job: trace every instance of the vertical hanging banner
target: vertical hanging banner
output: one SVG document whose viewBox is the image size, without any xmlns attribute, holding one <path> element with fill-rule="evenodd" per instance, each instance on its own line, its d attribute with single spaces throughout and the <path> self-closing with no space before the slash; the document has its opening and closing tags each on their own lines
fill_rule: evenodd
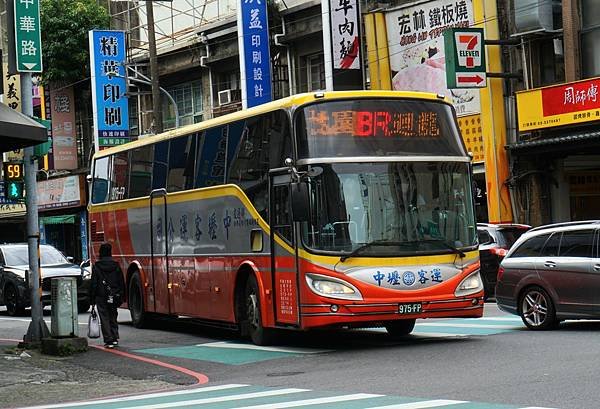
<svg viewBox="0 0 600 409">
<path fill-rule="evenodd" d="M 92 84 L 92 92 L 93 114 L 95 134 L 95 147 L 96 151 L 109 147 L 129 142 L 129 125 L 128 100 L 126 96 L 126 71 L 125 67 L 126 55 L 125 31 L 91 30 L 89 34 Z"/>
<path fill-rule="evenodd" d="M 50 91 L 50 95 L 52 114 L 52 125 L 54 169 L 59 170 L 72 170 L 78 168 L 77 145 L 76 141 L 75 120 L 74 93 L 72 86 L 58 91 Z"/>
<path fill-rule="evenodd" d="M 331 25 L 333 54 L 333 68 L 346 70 L 349 69 L 360 69 L 360 42 L 358 12 L 358 5 L 356 0 L 330 0 Z"/>
<path fill-rule="evenodd" d="M 20 98 L 21 94 L 20 75 L 8 75 L 8 64 L 4 62 L 3 67 L 3 71 L 5 74 L 3 79 L 4 89 L 4 99 L 3 101 L 6 105 L 15 110 L 21 112 L 21 102 Z"/>
<path fill-rule="evenodd" d="M 238 7 L 238 43 L 239 49 L 243 108 L 251 107 L 272 101 L 271 70 L 268 25 L 267 0 L 239 0 Z"/>
</svg>

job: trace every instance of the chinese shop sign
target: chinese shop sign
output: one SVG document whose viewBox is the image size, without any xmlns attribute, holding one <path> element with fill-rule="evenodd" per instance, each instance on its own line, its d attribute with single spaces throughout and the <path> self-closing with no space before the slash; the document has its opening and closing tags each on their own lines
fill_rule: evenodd
<svg viewBox="0 0 600 409">
<path fill-rule="evenodd" d="M 360 59 L 359 55 L 360 45 L 358 14 L 358 5 L 356 0 L 330 0 L 330 7 L 333 55 L 333 69 L 360 69 Z"/>
<path fill-rule="evenodd" d="M 565 125 L 576 124 L 600 120 L 600 78 L 593 78 L 587 80 L 529 90 L 516 93 L 519 131 L 527 131 Z"/>
<path fill-rule="evenodd" d="M 125 62 L 126 58 L 125 31 L 101 31 L 93 30 L 89 32 L 92 82 L 92 95 L 94 115 L 95 141 L 96 150 L 129 142 L 129 126 L 128 101 L 126 95 L 126 75 Z"/>
<path fill-rule="evenodd" d="M 240 56 L 240 65 L 242 72 L 243 107 L 247 108 L 272 101 L 270 52 L 268 29 L 267 0 L 240 0 L 238 15 L 238 25 Z"/>
</svg>

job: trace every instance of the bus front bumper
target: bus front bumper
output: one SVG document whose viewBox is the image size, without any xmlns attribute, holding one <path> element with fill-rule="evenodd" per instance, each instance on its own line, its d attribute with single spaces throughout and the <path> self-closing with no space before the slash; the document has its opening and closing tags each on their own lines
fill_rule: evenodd
<svg viewBox="0 0 600 409">
<path fill-rule="evenodd" d="M 302 327 L 305 329 L 323 327 L 368 327 L 381 324 L 382 322 L 403 319 L 446 318 L 479 318 L 483 316 L 484 299 L 483 293 L 472 296 L 442 300 L 436 300 L 417 302 L 410 301 L 379 303 L 353 303 L 305 304 L 301 306 Z M 400 305 L 420 303 L 422 311 L 412 314 L 400 313 Z"/>
</svg>

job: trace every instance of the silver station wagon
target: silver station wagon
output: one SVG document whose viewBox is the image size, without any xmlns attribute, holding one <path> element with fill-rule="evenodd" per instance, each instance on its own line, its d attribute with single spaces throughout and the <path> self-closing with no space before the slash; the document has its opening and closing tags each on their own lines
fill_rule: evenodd
<svg viewBox="0 0 600 409">
<path fill-rule="evenodd" d="M 503 260 L 499 269 L 496 290 L 496 297 L 499 308 L 507 312 L 520 316 L 527 327 L 536 330 L 543 330 L 555 328 L 561 320 L 600 318 L 600 220 L 560 223 L 535 228 L 522 235 L 511 248 Z"/>
</svg>

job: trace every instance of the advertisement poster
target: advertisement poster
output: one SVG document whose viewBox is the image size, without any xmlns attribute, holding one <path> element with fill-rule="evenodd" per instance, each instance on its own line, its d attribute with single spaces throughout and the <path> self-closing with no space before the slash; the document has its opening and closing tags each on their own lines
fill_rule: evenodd
<svg viewBox="0 0 600 409">
<path fill-rule="evenodd" d="M 256 0 L 239 0 L 238 31 L 242 35 L 239 40 L 240 56 L 240 66 L 243 67 L 242 84 L 245 88 L 245 107 L 251 107 L 272 101 L 270 52 L 269 41 L 267 7 L 266 1 Z"/>
<path fill-rule="evenodd" d="M 54 169 L 59 170 L 69 170 L 76 169 L 78 165 L 77 154 L 77 148 L 75 122 L 75 112 L 73 88 L 69 87 L 56 91 L 50 91 L 50 103 L 52 115 L 53 154 L 54 162 Z"/>
<path fill-rule="evenodd" d="M 96 150 L 129 142 L 129 120 L 127 91 L 125 62 L 126 56 L 125 32 L 115 30 L 111 31 L 107 30 L 103 31 L 93 30 L 89 32 L 92 85 L 92 98 L 94 117 L 94 127 L 96 131 L 95 145 Z"/>
<path fill-rule="evenodd" d="M 480 114 L 479 89 L 447 89 L 446 80 L 444 40 L 443 33 L 445 29 L 457 27 L 462 28 L 473 27 L 474 19 L 472 0 L 436 0 L 431 1 L 413 3 L 407 7 L 399 8 L 386 13 L 386 21 L 392 77 L 392 86 L 394 90 L 400 90 L 432 92 L 445 95 L 451 98 L 454 104 L 458 115 Z"/>
<path fill-rule="evenodd" d="M 56 179 L 44 180 L 38 182 L 38 206 L 39 210 L 46 209 L 67 207 L 82 206 L 82 199 L 80 187 L 80 176 L 68 176 L 68 177 Z"/>
</svg>

